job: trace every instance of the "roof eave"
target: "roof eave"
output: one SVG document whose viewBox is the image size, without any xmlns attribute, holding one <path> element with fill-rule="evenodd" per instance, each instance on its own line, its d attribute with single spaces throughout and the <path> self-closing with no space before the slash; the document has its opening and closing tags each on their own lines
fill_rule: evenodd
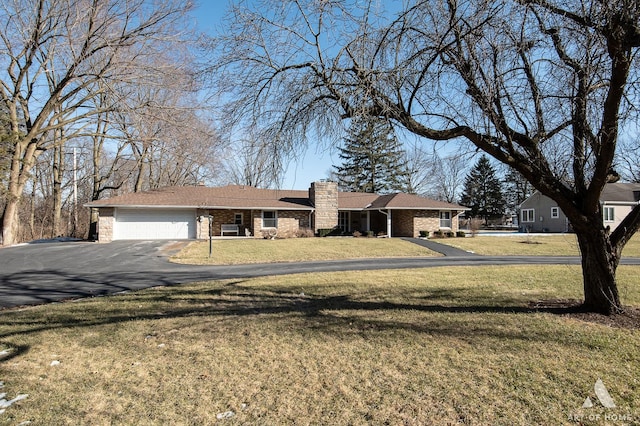
<svg viewBox="0 0 640 426">
<path fill-rule="evenodd" d="M 143 208 L 152 209 L 210 209 L 241 210 L 262 210 L 266 209 L 273 210 L 285 210 L 308 211 L 313 211 L 314 207 L 300 207 L 278 206 L 223 206 L 201 205 L 140 205 L 118 204 L 93 204 L 89 203 L 83 205 L 83 207 L 90 208 L 122 208 L 139 209 Z"/>
<path fill-rule="evenodd" d="M 440 211 L 444 210 L 453 211 L 467 211 L 471 210 L 471 208 L 459 206 L 460 207 L 420 207 L 414 206 L 398 207 L 394 207 L 380 206 L 378 207 L 373 207 L 363 208 L 360 210 L 369 211 L 375 211 L 383 209 L 384 210 L 436 210 Z"/>
</svg>

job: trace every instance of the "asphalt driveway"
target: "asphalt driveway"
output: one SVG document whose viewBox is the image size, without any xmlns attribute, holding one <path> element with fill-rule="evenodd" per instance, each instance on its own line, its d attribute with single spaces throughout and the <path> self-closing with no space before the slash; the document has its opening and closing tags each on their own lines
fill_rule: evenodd
<svg viewBox="0 0 640 426">
<path fill-rule="evenodd" d="M 309 272 L 327 272 L 349 270 L 399 269 L 424 267 L 447 266 L 513 264 L 579 264 L 579 259 L 574 257 L 484 256 L 473 255 L 457 252 L 444 257 L 373 259 L 225 266 L 196 266 L 175 264 L 168 261 L 168 257 L 183 245 L 179 242 L 153 241 L 119 241 L 106 244 L 83 242 L 56 242 L 32 244 L 0 248 L 0 309 L 24 305 L 40 304 L 69 299 L 74 299 L 141 289 L 161 285 L 173 285 L 195 281 L 234 278 L 241 278 Z M 640 264 L 640 259 L 623 259 L 622 263 Z"/>
</svg>

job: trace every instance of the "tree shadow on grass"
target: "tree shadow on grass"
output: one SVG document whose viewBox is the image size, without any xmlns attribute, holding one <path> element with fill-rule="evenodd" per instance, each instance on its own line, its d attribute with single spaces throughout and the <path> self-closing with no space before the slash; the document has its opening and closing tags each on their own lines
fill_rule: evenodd
<svg viewBox="0 0 640 426">
<path fill-rule="evenodd" d="M 292 325 L 315 332 L 344 336 L 392 331 L 405 331 L 436 336 L 456 337 L 473 343 L 485 338 L 566 343 L 562 336 L 550 332 L 544 327 L 522 327 L 504 324 L 519 320 L 503 315 L 512 314 L 547 314 L 573 316 L 582 314 L 578 300 L 552 304 L 538 301 L 528 304 L 507 298 L 475 299 L 466 304 L 456 289 L 424 289 L 420 297 L 392 295 L 385 291 L 378 293 L 372 291 L 364 295 L 352 294 L 306 294 L 293 287 L 254 287 L 244 280 L 237 280 L 226 284 L 205 288 L 199 284 L 156 288 L 111 298 L 103 304 L 101 300 L 47 305 L 40 309 L 8 310 L 0 313 L 0 344 L 11 346 L 7 339 L 13 336 L 58 329 L 75 329 L 137 321 L 193 318 L 195 325 L 204 318 L 235 321 L 239 318 L 254 318 L 259 321 L 289 321 Z M 0 358 L 0 363 L 26 352 L 28 347 L 14 346 L 8 357 Z"/>
</svg>

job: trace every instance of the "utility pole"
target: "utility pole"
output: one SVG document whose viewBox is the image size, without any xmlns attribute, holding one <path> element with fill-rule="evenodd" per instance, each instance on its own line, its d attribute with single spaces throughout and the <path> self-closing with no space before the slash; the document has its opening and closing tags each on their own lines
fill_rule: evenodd
<svg viewBox="0 0 640 426">
<path fill-rule="evenodd" d="M 73 236 L 76 237 L 77 230 L 78 216 L 78 196 L 77 173 L 77 163 L 76 146 L 73 149 L 73 191 L 74 211 L 73 232 Z"/>
</svg>

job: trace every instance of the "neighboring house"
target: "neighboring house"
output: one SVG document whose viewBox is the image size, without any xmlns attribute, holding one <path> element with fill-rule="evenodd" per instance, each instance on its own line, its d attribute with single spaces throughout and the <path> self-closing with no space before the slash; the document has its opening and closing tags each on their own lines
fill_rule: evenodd
<svg viewBox="0 0 640 426">
<path fill-rule="evenodd" d="M 234 185 L 219 187 L 194 186 L 188 187 L 169 187 L 147 192 L 133 193 L 88 203 L 86 207 L 99 209 L 98 238 L 100 242 L 128 239 L 200 239 L 208 237 L 211 223 L 212 235 L 252 235 L 260 238 L 265 233 L 276 233 L 281 236 L 293 236 L 300 231 L 339 228 L 345 233 L 373 231 L 377 235 L 417 237 L 421 231 L 458 230 L 458 215 L 468 208 L 415 195 L 401 193 L 385 195 L 349 192 L 340 192 L 335 182 L 314 182 L 308 191 L 261 189 L 248 186 Z"/>
<path fill-rule="evenodd" d="M 520 205 L 519 224 L 519 229 L 524 232 L 549 232 L 554 233 L 571 231 L 569 222 L 566 216 L 553 200 L 536 191 Z M 640 183 L 610 183 L 605 186 L 600 198 L 604 225 L 609 226 L 613 231 L 619 224 L 640 201 Z"/>
</svg>

